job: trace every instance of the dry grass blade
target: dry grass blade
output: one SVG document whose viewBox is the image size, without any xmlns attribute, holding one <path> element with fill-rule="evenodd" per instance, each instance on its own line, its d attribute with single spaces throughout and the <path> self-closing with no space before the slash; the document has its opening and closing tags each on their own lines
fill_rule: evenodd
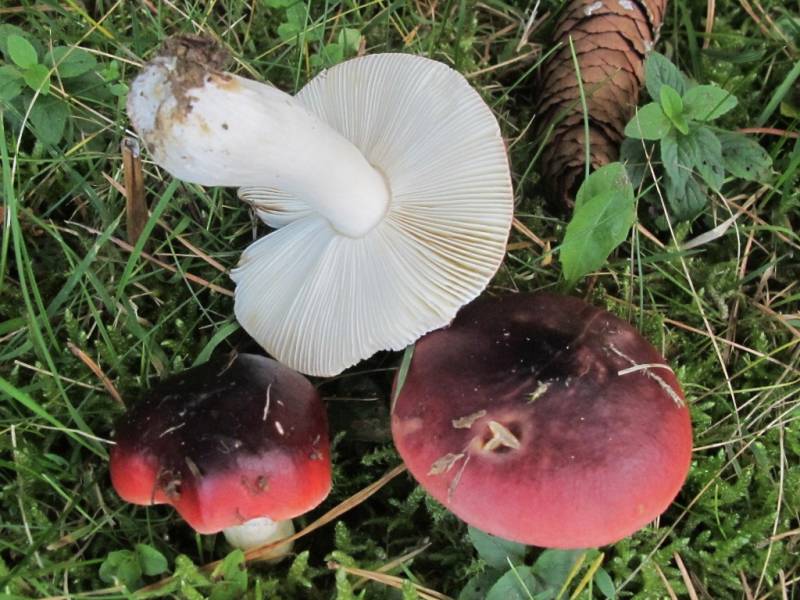
<svg viewBox="0 0 800 600">
<path fill-rule="evenodd" d="M 135 245 L 145 227 L 148 217 L 148 211 L 145 198 L 142 166 L 138 141 L 130 137 L 125 137 L 121 143 L 122 160 L 125 188 L 127 236 L 128 242 Z"/>
<path fill-rule="evenodd" d="M 657 573 L 659 577 L 664 585 L 670 600 L 678 600 L 678 598 L 662 570 L 656 563 L 654 566 Z"/>
<path fill-rule="evenodd" d="M 386 563 L 375 571 L 379 573 L 386 573 L 404 564 L 409 562 L 414 558 L 429 548 L 431 544 L 426 542 L 424 545 L 392 560 Z M 362 578 L 353 585 L 353 589 L 357 589 L 369 580 L 368 578 Z"/>
<path fill-rule="evenodd" d="M 673 556 L 680 572 L 682 578 L 688 594 L 691 600 L 698 600 L 698 596 L 693 584 L 691 577 L 679 553 L 675 552 Z"/>
<path fill-rule="evenodd" d="M 405 583 L 411 581 L 399 577 L 369 570 L 345 566 L 334 562 L 329 562 L 328 567 L 332 569 L 340 569 L 349 574 L 372 580 L 397 589 L 402 589 Z M 419 597 L 428 600 L 453 600 L 453 598 L 444 594 L 418 584 L 411 582 Z"/>
<path fill-rule="evenodd" d="M 68 349 L 89 368 L 101 382 L 104 387 L 109 394 L 117 402 L 123 407 L 125 407 L 125 403 L 113 383 L 105 374 L 99 365 L 89 356 L 71 342 L 67 342 Z"/>
<path fill-rule="evenodd" d="M 158 266 L 173 273 L 182 275 L 185 279 L 201 285 L 213 291 L 231 297 L 235 296 L 233 292 L 229 290 L 200 277 L 188 272 L 183 272 L 179 273 L 176 268 L 161 260 L 145 252 L 141 252 L 139 256 Z M 133 251 L 134 247 L 126 242 L 115 237 L 111 236 L 108 239 L 117 246 L 129 252 Z M 78 227 L 96 235 L 102 235 L 102 232 L 96 229 L 74 221 L 66 221 L 67 224 Z"/>
</svg>

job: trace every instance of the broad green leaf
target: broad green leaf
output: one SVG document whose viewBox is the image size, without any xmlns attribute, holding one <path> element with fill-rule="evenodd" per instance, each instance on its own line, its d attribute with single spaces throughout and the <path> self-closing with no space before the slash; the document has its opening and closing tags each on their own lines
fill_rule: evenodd
<svg viewBox="0 0 800 600">
<path fill-rule="evenodd" d="M 457 600 L 485 600 L 488 592 L 501 576 L 503 572 L 491 569 L 472 577 L 458 595 Z"/>
<path fill-rule="evenodd" d="M 69 108 L 66 103 L 58 99 L 51 97 L 39 98 L 31 109 L 30 118 L 34 133 L 39 140 L 45 144 L 54 145 L 60 141 L 63 135 L 67 120 L 69 116 Z"/>
<path fill-rule="evenodd" d="M 311 57 L 311 62 L 314 67 L 329 67 L 340 63 L 344 58 L 344 50 L 341 44 L 335 43 L 330 43 L 321 48 L 319 52 Z"/>
<path fill-rule="evenodd" d="M 692 131 L 691 137 L 694 143 L 695 154 L 693 158 L 694 166 L 705 182 L 714 190 L 719 190 L 723 184 L 724 178 L 724 169 L 721 150 L 721 143 L 713 131 L 706 127 L 701 127 Z"/>
<path fill-rule="evenodd" d="M 647 90 L 652 99 L 656 100 L 660 99 L 660 89 L 662 85 L 669 85 L 681 95 L 684 93 L 687 86 L 685 77 L 675 65 L 663 55 L 657 52 L 651 52 L 645 60 L 645 81 Z"/>
<path fill-rule="evenodd" d="M 34 65 L 24 70 L 22 74 L 25 82 L 28 86 L 35 91 L 40 91 L 41 95 L 46 95 L 49 93 L 50 83 L 50 76 L 48 68 L 46 66 L 39 64 L 34 64 Z"/>
<path fill-rule="evenodd" d="M 666 84 L 661 86 L 660 91 L 660 103 L 663 111 L 672 123 L 682 134 L 688 134 L 688 125 L 685 117 L 683 113 L 684 109 L 683 102 L 680 95 L 675 89 Z"/>
<path fill-rule="evenodd" d="M 630 180 L 634 188 L 638 188 L 643 182 L 647 174 L 649 174 L 649 169 L 647 156 L 652 154 L 654 147 L 652 143 L 646 143 L 641 140 L 632 138 L 627 138 L 622 142 L 620 153 L 621 159 L 625 165 Z"/>
<path fill-rule="evenodd" d="M 682 186 L 678 186 L 671 178 L 667 178 L 665 186 L 666 196 L 673 217 L 679 221 L 687 221 L 693 219 L 706 206 L 708 198 L 704 190 L 697 181 L 695 177 L 690 176 Z"/>
<path fill-rule="evenodd" d="M 558 592 L 564 584 L 574 564 L 586 550 L 565 550 L 549 549 L 544 551 L 537 559 L 531 569 L 535 576 L 548 587 Z"/>
<path fill-rule="evenodd" d="M 20 35 L 13 34 L 7 37 L 7 48 L 10 59 L 18 66 L 23 69 L 27 69 L 37 64 L 38 60 L 37 53 L 32 44 L 26 39 Z"/>
<path fill-rule="evenodd" d="M 509 560 L 511 564 L 522 564 L 527 549 L 525 545 L 498 537 L 484 532 L 471 526 L 468 529 L 468 534 L 473 545 L 477 551 L 479 556 L 491 567 L 505 570 L 509 565 Z"/>
<path fill-rule="evenodd" d="M 13 35 L 24 37 L 26 32 L 18 26 L 7 24 L 0 24 L 0 50 L 8 61 L 11 61 L 8 49 L 8 39 Z"/>
<path fill-rule="evenodd" d="M 55 66 L 60 77 L 65 78 L 71 78 L 79 76 L 90 71 L 96 67 L 97 62 L 94 55 L 80 48 L 75 47 L 57 46 L 49 53 L 48 60 L 48 66 L 52 67 Z"/>
<path fill-rule="evenodd" d="M 660 145 L 661 157 L 662 163 L 667 174 L 677 187 L 683 187 L 686 181 L 690 175 L 695 153 L 693 149 L 693 138 L 673 130 L 662 139 Z"/>
<path fill-rule="evenodd" d="M 350 53 L 356 53 L 359 49 L 362 37 L 361 32 L 357 29 L 345 27 L 339 32 L 337 41 Z"/>
<path fill-rule="evenodd" d="M 560 251 L 560 258 L 566 280 L 572 284 L 586 274 L 602 266 L 611 252 L 626 238 L 634 219 L 634 196 L 633 189 L 624 167 L 621 163 L 611 163 L 592 173 L 579 190 L 576 196 L 576 204 L 573 216 L 567 227 Z"/>
<path fill-rule="evenodd" d="M 540 591 L 539 585 L 529 567 L 521 565 L 510 569 L 498 579 L 485 596 L 485 600 L 529 600 L 533 597 L 535 598 L 538 591 Z"/>
<path fill-rule="evenodd" d="M 282 8 L 286 8 L 294 4 L 300 0 L 262 0 L 262 2 L 266 7 L 279 9 Z"/>
<path fill-rule="evenodd" d="M 100 579 L 107 583 L 117 585 L 123 584 L 129 589 L 135 589 L 141 581 L 142 571 L 139 562 L 135 553 L 129 550 L 111 551 L 100 566 L 99 573 Z"/>
<path fill-rule="evenodd" d="M 626 126 L 624 131 L 625 135 L 632 138 L 650 140 L 659 140 L 671 129 L 671 122 L 658 103 L 653 102 L 645 105 L 637 110 L 636 114 Z"/>
<path fill-rule="evenodd" d="M 154 576 L 159 575 L 167 571 L 168 567 L 167 560 L 161 552 L 149 545 L 140 543 L 135 546 L 135 551 L 143 573 L 149 576 Z"/>
<path fill-rule="evenodd" d="M 737 104 L 737 98 L 724 89 L 713 85 L 701 85 L 689 89 L 683 96 L 685 115 L 688 119 L 703 121 L 709 121 L 715 119 L 733 109 Z"/>
<path fill-rule="evenodd" d="M 607 600 L 616 600 L 616 590 L 613 581 L 607 571 L 600 567 L 595 573 L 594 578 L 594 584 Z"/>
<path fill-rule="evenodd" d="M 724 168 L 735 177 L 753 181 L 762 181 L 768 178 L 772 162 L 770 155 L 754 140 L 742 134 L 727 132 L 721 132 L 716 135 L 721 143 L 722 161 Z"/>
<path fill-rule="evenodd" d="M 0 67 L 0 102 L 11 100 L 20 94 L 22 90 L 24 82 L 22 75 L 14 66 L 8 65 L 4 65 Z"/>
</svg>

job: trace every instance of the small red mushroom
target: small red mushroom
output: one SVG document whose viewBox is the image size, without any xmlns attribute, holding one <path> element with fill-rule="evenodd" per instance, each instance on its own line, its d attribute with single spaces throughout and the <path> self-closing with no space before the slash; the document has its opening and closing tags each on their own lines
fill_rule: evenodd
<svg viewBox="0 0 800 600">
<path fill-rule="evenodd" d="M 500 537 L 532 545 L 559 548 L 584 548 L 612 543 L 641 528 L 664 511 L 680 490 L 689 468 L 692 444 L 690 415 L 676 377 L 661 355 L 629 324 L 607 312 L 570 297 L 541 293 L 513 295 L 474 302 L 461 311 L 450 327 L 430 333 L 417 342 L 407 375 L 393 406 L 392 427 L 395 444 L 413 476 L 432 495 L 467 523 Z"/>
<path fill-rule="evenodd" d="M 171 504 L 194 530 L 204 534 L 225 531 L 230 541 L 251 547 L 266 543 L 266 537 L 277 527 L 285 538 L 287 525 L 280 523 L 313 509 L 328 495 L 332 481 L 326 413 L 317 391 L 305 377 L 269 358 L 241 353 L 230 361 L 203 364 L 163 381 L 121 418 L 116 427 L 115 443 L 110 455 L 110 470 L 113 486 L 123 499 L 136 504 Z"/>
</svg>

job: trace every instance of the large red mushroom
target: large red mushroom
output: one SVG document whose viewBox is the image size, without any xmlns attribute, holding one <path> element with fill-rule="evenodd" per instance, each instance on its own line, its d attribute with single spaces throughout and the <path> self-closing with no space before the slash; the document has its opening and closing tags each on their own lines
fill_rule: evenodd
<svg viewBox="0 0 800 600">
<path fill-rule="evenodd" d="M 318 392 L 305 377 L 269 358 L 241 353 L 225 362 L 203 364 L 163 381 L 121 418 L 116 427 L 115 442 L 110 459 L 110 473 L 115 490 L 125 501 L 145 505 L 166 503 L 174 506 L 187 523 L 201 534 L 224 531 L 230 542 L 241 547 L 256 546 L 291 533 L 291 525 L 284 522 L 314 508 L 327 496 L 332 482 L 326 414 Z"/>
<path fill-rule="evenodd" d="M 412 474 L 429 493 L 467 523 L 498 536 L 532 545 L 560 548 L 584 548 L 612 543 L 638 530 L 663 512 L 674 499 L 688 473 L 692 444 L 690 415 L 677 379 L 663 358 L 631 325 L 613 315 L 575 298 L 542 293 L 513 295 L 478 301 L 463 309 L 449 327 L 429 334 L 417 342 L 405 381 L 394 384 L 400 389 L 393 406 L 392 427 L 395 444 Z"/>
</svg>

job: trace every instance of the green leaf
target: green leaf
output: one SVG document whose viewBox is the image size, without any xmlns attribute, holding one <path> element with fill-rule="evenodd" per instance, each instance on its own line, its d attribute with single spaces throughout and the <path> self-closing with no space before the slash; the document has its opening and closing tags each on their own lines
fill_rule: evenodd
<svg viewBox="0 0 800 600">
<path fill-rule="evenodd" d="M 0 66 L 0 102 L 6 101 L 10 101 L 21 93 L 23 86 L 23 81 L 22 74 L 14 67 L 10 65 Z"/>
<path fill-rule="evenodd" d="M 661 157 L 662 163 L 668 176 L 674 183 L 676 187 L 683 187 L 690 174 L 694 156 L 694 152 L 690 147 L 693 142 L 693 138 L 681 134 L 675 130 L 673 130 L 661 140 L 660 145 Z"/>
<path fill-rule="evenodd" d="M 58 99 L 50 97 L 38 99 L 31 109 L 29 120 L 33 127 L 33 132 L 40 141 L 46 144 L 55 145 L 60 141 L 63 135 L 67 120 L 69 116 L 69 108 L 66 103 Z"/>
<path fill-rule="evenodd" d="M 665 188 L 667 200 L 671 210 L 673 217 L 679 221 L 688 221 L 694 218 L 704 208 L 707 203 L 707 197 L 704 191 L 695 178 L 691 176 L 681 185 L 676 184 L 671 178 L 667 178 Z"/>
<path fill-rule="evenodd" d="M 278 9 L 286 8 L 294 4 L 300 0 L 261 0 L 265 7 Z"/>
<path fill-rule="evenodd" d="M 458 596 L 457 600 L 486 600 L 487 593 L 502 575 L 502 571 L 498 571 L 491 569 L 472 577 L 461 591 Z"/>
<path fill-rule="evenodd" d="M 312 66 L 317 67 L 324 67 L 326 68 L 340 63 L 344 58 L 344 51 L 342 46 L 337 43 L 330 43 L 321 48 L 319 52 L 311 57 Z"/>
<path fill-rule="evenodd" d="M 721 132 L 716 135 L 721 143 L 722 163 L 725 169 L 736 177 L 753 181 L 763 181 L 769 177 L 772 160 L 769 154 L 754 140 L 742 134 L 727 132 Z"/>
<path fill-rule="evenodd" d="M 721 188 L 724 181 L 724 169 L 721 145 L 720 141 L 713 131 L 706 127 L 700 127 L 692 132 L 692 137 L 694 144 L 695 155 L 693 157 L 694 166 L 705 182 L 713 189 L 718 191 Z"/>
<path fill-rule="evenodd" d="M 737 98 L 722 88 L 712 85 L 701 85 L 689 89 L 683 96 L 686 118 L 702 121 L 709 121 L 715 119 L 733 109 L 738 103 Z"/>
<path fill-rule="evenodd" d="M 7 37 L 7 48 L 10 59 L 18 66 L 23 69 L 27 69 L 37 64 L 38 60 L 37 53 L 32 44 L 26 39 L 20 35 L 13 34 Z"/>
<path fill-rule="evenodd" d="M 96 68 L 97 61 L 94 55 L 80 48 L 75 47 L 57 46 L 48 54 L 48 66 L 52 67 L 56 67 L 58 74 L 63 78 L 71 78 L 79 76 Z"/>
<path fill-rule="evenodd" d="M 111 551 L 101 565 L 99 571 L 99 576 L 104 582 L 115 585 L 124 585 L 129 589 L 134 589 L 140 584 L 142 573 L 139 562 L 135 553 L 129 550 Z"/>
<path fill-rule="evenodd" d="M 613 581 L 607 571 L 600 567 L 595 573 L 594 578 L 594 584 L 607 600 L 616 600 L 616 590 Z"/>
<path fill-rule="evenodd" d="M 538 584 L 530 569 L 524 566 L 518 566 L 510 569 L 503 575 L 496 582 L 485 596 L 485 600 L 530 600 L 539 589 Z"/>
<path fill-rule="evenodd" d="M 549 549 L 542 552 L 532 567 L 532 571 L 536 577 L 540 580 L 548 587 L 558 592 L 565 583 L 570 572 L 574 564 L 585 552 L 585 550 L 565 550 Z"/>
<path fill-rule="evenodd" d="M 688 125 L 685 117 L 683 113 L 684 109 L 683 102 L 680 95 L 675 89 L 666 84 L 661 86 L 660 91 L 660 101 L 662 109 L 674 126 L 683 134 L 688 134 Z"/>
<path fill-rule="evenodd" d="M 611 252 L 626 238 L 634 219 L 634 195 L 632 186 L 623 165 L 617 162 L 605 166 L 591 174 L 582 185 L 577 194 L 574 214 L 567 227 L 560 251 L 560 260 L 563 266 L 564 276 L 569 283 L 573 283 L 586 274 L 602 266 Z"/>
<path fill-rule="evenodd" d="M 142 571 L 145 575 L 152 576 L 159 575 L 167 571 L 168 567 L 167 559 L 156 549 L 149 545 L 140 543 L 135 546 L 135 551 L 139 561 Z"/>
<path fill-rule="evenodd" d="M 520 564 L 523 562 L 527 549 L 525 545 L 498 537 L 484 532 L 471 526 L 468 529 L 468 534 L 473 545 L 481 558 L 491 567 L 506 570 L 510 564 Z"/>
<path fill-rule="evenodd" d="M 645 143 L 641 140 L 632 138 L 627 138 L 622 141 L 620 152 L 621 160 L 625 164 L 628 175 L 634 188 L 638 188 L 643 182 L 649 171 L 647 155 L 651 155 L 654 149 L 652 143 Z"/>
<path fill-rule="evenodd" d="M 40 91 L 41 95 L 46 95 L 49 93 L 50 81 L 50 75 L 49 70 L 46 66 L 39 64 L 34 64 L 34 65 L 24 70 L 22 74 L 25 82 L 28 86 L 35 91 Z"/>
<path fill-rule="evenodd" d="M 361 32 L 357 29 L 345 27 L 338 33 L 337 43 L 341 45 L 348 55 L 355 54 L 359 49 L 362 37 Z"/>
<path fill-rule="evenodd" d="M 244 554 L 242 550 L 237 549 L 227 555 L 211 574 L 211 578 L 214 584 L 210 598 L 212 600 L 234 600 L 242 598 L 247 589 L 247 573 Z"/>
<path fill-rule="evenodd" d="M 645 82 L 647 90 L 652 99 L 656 100 L 660 99 L 660 89 L 662 85 L 668 85 L 682 95 L 685 92 L 687 85 L 685 76 L 681 72 L 672 62 L 663 55 L 657 52 L 651 52 L 645 60 Z"/>
<path fill-rule="evenodd" d="M 659 140 L 670 130 L 671 126 L 670 120 L 664 112 L 659 104 L 654 102 L 645 105 L 637 110 L 637 112 L 631 120 L 626 126 L 624 132 L 626 136 L 637 139 L 654 140 Z"/>
</svg>

